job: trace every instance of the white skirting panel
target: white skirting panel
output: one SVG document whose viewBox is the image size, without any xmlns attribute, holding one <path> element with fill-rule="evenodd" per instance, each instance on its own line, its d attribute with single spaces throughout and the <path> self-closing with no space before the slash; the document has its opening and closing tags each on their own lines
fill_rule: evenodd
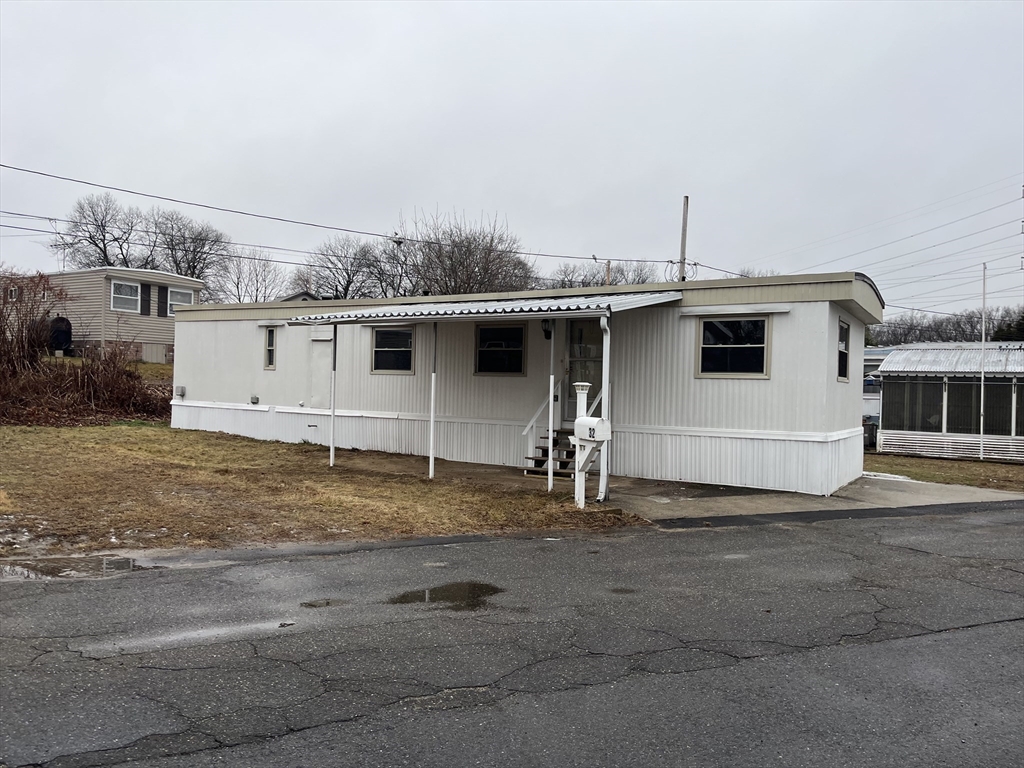
<svg viewBox="0 0 1024 768">
<path fill-rule="evenodd" d="M 790 491 L 819 495 L 829 495 L 861 475 L 863 467 L 863 434 L 848 435 L 832 440 L 789 439 L 660 433 L 614 432 L 611 455 L 613 475 Z"/>
<path fill-rule="evenodd" d="M 303 441 L 324 445 L 329 445 L 329 413 L 320 409 L 281 408 L 232 404 L 173 402 L 171 427 L 175 428 L 229 433 L 258 439 L 297 443 Z M 525 424 L 482 422 L 438 418 L 437 423 L 437 456 L 447 460 L 523 467 L 526 443 L 522 433 Z M 429 455 L 429 419 L 419 414 L 375 414 L 366 416 L 340 413 L 336 417 L 336 447 L 343 449 L 353 448 L 401 454 Z"/>
<path fill-rule="evenodd" d="M 832 434 L 710 430 L 680 430 L 652 427 L 630 427 L 614 431 L 610 454 L 612 475 L 792 491 L 826 496 L 860 476 L 863 468 L 863 437 L 860 428 Z M 172 408 L 172 428 L 222 432 L 266 440 L 328 444 L 329 413 L 324 410 L 174 401 Z M 523 466 L 532 449 L 522 431 L 526 423 L 492 422 L 447 417 L 437 419 L 437 456 L 447 460 L 509 466 Z M 423 414 L 358 414 L 347 412 L 336 415 L 336 446 L 401 454 L 428 455 L 429 421 Z"/>
<path fill-rule="evenodd" d="M 908 454 L 941 458 L 959 458 L 978 459 L 981 455 L 981 439 L 979 435 L 965 435 L 879 430 L 877 448 L 880 453 Z M 984 459 L 1024 462 L 1024 437 L 1017 437 L 986 435 L 984 439 Z"/>
</svg>

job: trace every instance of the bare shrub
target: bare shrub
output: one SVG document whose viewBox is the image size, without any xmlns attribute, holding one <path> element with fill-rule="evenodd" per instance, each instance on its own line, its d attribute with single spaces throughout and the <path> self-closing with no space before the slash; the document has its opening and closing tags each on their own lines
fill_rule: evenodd
<svg viewBox="0 0 1024 768">
<path fill-rule="evenodd" d="M 65 425 L 103 422 L 118 418 L 167 419 L 170 411 L 168 388 L 148 384 L 141 376 L 129 345 L 117 344 L 104 350 L 104 354 L 80 359 L 50 359 L 46 355 L 50 339 L 50 312 L 65 297 L 62 291 L 54 289 L 45 275 L 26 275 L 0 268 L 0 420 L 0 424 Z"/>
</svg>

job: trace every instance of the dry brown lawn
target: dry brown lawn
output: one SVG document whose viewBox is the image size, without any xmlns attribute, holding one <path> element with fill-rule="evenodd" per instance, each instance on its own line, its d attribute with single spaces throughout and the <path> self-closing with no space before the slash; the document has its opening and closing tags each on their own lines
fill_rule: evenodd
<svg viewBox="0 0 1024 768">
<path fill-rule="evenodd" d="M 335 469 L 328 468 L 326 447 L 275 443 L 222 434 L 173 430 L 165 425 L 138 422 L 110 426 L 66 428 L 34 427 L 0 427 L 0 555 L 40 552 L 55 553 L 143 547 L 224 547 L 255 542 L 314 541 L 387 538 L 538 529 L 591 529 L 643 524 L 640 519 L 615 511 L 576 510 L 567 491 L 548 493 L 509 485 L 449 478 L 427 479 L 425 458 L 339 450 Z"/>
<path fill-rule="evenodd" d="M 883 454 L 865 453 L 864 466 L 865 471 L 881 472 L 902 475 L 918 481 L 964 485 L 1020 492 L 1024 491 L 1024 465 L 962 460 L 951 460 Z"/>
</svg>

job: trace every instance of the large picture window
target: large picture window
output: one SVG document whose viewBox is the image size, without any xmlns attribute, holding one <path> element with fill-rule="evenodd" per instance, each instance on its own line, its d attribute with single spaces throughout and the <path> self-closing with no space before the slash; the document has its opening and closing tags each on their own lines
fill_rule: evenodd
<svg viewBox="0 0 1024 768">
<path fill-rule="evenodd" d="M 768 349 L 769 317 L 747 317 L 743 318 L 701 318 L 700 325 L 699 376 L 711 376 L 768 377 Z"/>
<path fill-rule="evenodd" d="M 194 296 L 193 291 L 187 290 L 172 289 L 169 289 L 168 298 L 169 315 L 175 315 L 175 305 L 192 305 Z"/>
<path fill-rule="evenodd" d="M 481 374 L 525 374 L 525 325 L 503 326 L 479 325 L 477 331 L 476 373 Z"/>
<path fill-rule="evenodd" d="M 372 371 L 376 373 L 413 373 L 413 328 L 373 328 L 373 348 Z"/>
<path fill-rule="evenodd" d="M 111 310 L 140 313 L 140 284 L 123 282 L 114 280 L 111 284 Z"/>
</svg>

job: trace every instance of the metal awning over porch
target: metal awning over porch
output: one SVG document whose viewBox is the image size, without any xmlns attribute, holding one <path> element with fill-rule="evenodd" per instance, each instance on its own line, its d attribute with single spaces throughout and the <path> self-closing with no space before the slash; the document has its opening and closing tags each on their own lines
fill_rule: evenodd
<svg viewBox="0 0 1024 768">
<path fill-rule="evenodd" d="M 297 316 L 288 321 L 288 325 L 386 324 L 477 319 L 484 317 L 527 317 L 534 316 L 548 318 L 573 317 L 602 317 L 611 313 L 678 301 L 683 297 L 679 290 L 641 293 L 599 295 L 580 297 L 555 297 L 478 301 L 403 304 L 394 304 L 332 313 Z"/>
<path fill-rule="evenodd" d="M 601 418 L 610 422 L 610 386 L 609 371 L 610 351 L 610 318 L 612 313 L 681 301 L 682 291 L 658 291 L 584 296 L 543 297 L 477 301 L 396 303 L 339 312 L 299 316 L 289 319 L 288 325 L 329 325 L 333 327 L 330 402 L 330 466 L 334 466 L 336 395 L 337 343 L 339 325 L 406 325 L 416 323 L 432 323 L 434 331 L 430 389 L 429 464 L 428 477 L 434 478 L 437 369 L 438 322 L 511 318 L 520 319 L 534 317 L 547 321 L 556 321 L 561 318 L 599 318 L 602 332 L 602 359 Z M 548 440 L 554 435 L 554 414 L 556 398 L 555 371 L 555 346 L 551 342 L 548 399 Z M 600 454 L 601 466 L 599 500 L 607 500 L 609 467 L 607 443 Z M 550 452 L 548 458 L 548 491 L 553 489 L 554 453 Z M 582 506 L 582 484 L 577 482 L 577 503 Z M 553 339 L 552 329 L 545 328 L 545 337 Z"/>
</svg>

